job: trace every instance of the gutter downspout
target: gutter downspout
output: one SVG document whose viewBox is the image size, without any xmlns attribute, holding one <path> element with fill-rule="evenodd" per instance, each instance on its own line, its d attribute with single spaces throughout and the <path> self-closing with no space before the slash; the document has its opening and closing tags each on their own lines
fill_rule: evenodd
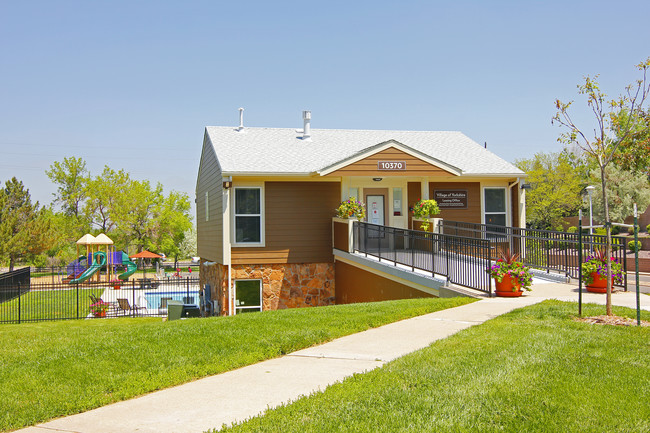
<svg viewBox="0 0 650 433">
<path fill-rule="evenodd" d="M 224 222 L 224 226 L 228 225 L 224 235 L 226 242 L 224 242 L 227 247 L 225 252 L 227 255 L 226 264 L 228 268 L 228 273 L 227 282 L 228 286 L 227 291 L 227 301 L 228 305 L 227 310 L 227 315 L 230 316 L 233 314 L 232 307 L 232 271 L 231 273 L 232 263 L 231 225 L 230 194 L 231 188 L 226 188 L 226 208 Z M 229 178 L 230 181 L 233 178 Z"/>
</svg>

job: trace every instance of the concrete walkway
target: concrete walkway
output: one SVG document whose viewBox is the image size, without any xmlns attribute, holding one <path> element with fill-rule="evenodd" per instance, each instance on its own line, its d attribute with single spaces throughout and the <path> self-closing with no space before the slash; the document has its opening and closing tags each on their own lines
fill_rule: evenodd
<svg viewBox="0 0 650 433">
<path fill-rule="evenodd" d="M 577 289 L 573 285 L 543 282 L 535 280 L 533 291 L 520 298 L 488 298 L 474 303 L 405 320 L 338 339 L 328 343 L 298 351 L 288 355 L 136 398 L 20 430 L 27 433 L 70 432 L 86 433 L 107 432 L 201 432 L 252 417 L 268 409 L 321 390 L 354 374 L 368 371 L 462 330 L 518 308 L 534 304 L 550 298 L 571 301 L 577 301 Z M 635 294 L 631 292 L 613 294 L 613 304 L 635 308 Z M 584 294 L 583 303 L 605 303 L 604 295 Z M 641 295 L 643 308 L 650 311 L 650 296 Z"/>
</svg>

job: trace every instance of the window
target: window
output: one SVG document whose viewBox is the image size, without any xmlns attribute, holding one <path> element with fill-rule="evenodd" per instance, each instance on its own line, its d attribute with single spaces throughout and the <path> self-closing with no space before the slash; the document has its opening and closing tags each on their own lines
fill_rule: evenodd
<svg viewBox="0 0 650 433">
<path fill-rule="evenodd" d="M 205 193 L 205 220 L 206 222 L 209 221 L 209 195 L 207 190 Z"/>
<path fill-rule="evenodd" d="M 235 188 L 234 201 L 234 221 L 235 243 L 242 244 L 262 244 L 262 199 L 261 188 L 254 187 L 252 188 Z"/>
<path fill-rule="evenodd" d="M 235 314 L 254 312 L 262 311 L 262 287 L 261 280 L 235 280 Z"/>
<path fill-rule="evenodd" d="M 484 188 L 484 209 L 485 224 L 503 226 L 507 226 L 506 197 L 506 188 Z"/>
</svg>

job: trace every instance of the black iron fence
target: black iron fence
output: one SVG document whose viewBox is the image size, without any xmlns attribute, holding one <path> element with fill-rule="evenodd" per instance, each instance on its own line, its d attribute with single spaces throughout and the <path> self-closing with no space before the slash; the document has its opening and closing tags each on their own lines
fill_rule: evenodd
<svg viewBox="0 0 650 433">
<path fill-rule="evenodd" d="M 178 273 L 179 275 L 185 277 L 199 272 L 199 265 L 195 263 L 183 262 L 179 262 L 177 266 L 174 266 L 173 262 L 165 262 L 161 264 L 144 264 L 138 263 L 136 275 L 145 274 L 151 275 L 157 273 L 173 275 Z M 31 276 L 35 278 L 40 278 L 45 282 L 55 283 L 60 281 L 68 275 L 68 266 L 30 267 Z"/>
<path fill-rule="evenodd" d="M 413 271 L 418 270 L 445 277 L 452 283 L 490 293 L 492 289 L 489 271 L 491 265 L 490 261 L 491 241 L 486 239 L 450 235 L 389 227 L 361 222 L 355 222 L 353 232 L 355 251 L 370 256 L 376 257 L 380 261 L 390 261 L 396 266 L 401 265 L 409 268 Z"/>
<path fill-rule="evenodd" d="M 10 272 L 0 274 L 0 302 L 8 301 L 13 299 L 28 291 L 30 286 L 30 268 L 27 267 Z"/>
<path fill-rule="evenodd" d="M 442 220 L 439 226 L 439 231 L 443 234 L 489 240 L 492 244 L 491 259 L 498 259 L 498 253 L 507 249 L 514 253 L 518 253 L 525 265 L 548 272 L 554 271 L 563 274 L 568 277 L 578 278 L 580 265 L 578 252 L 579 246 L 579 234 L 575 233 L 512 227 Z M 626 246 L 624 237 L 612 236 L 612 256 L 623 266 L 624 276 L 624 282 L 617 284 L 627 288 L 627 268 L 625 250 Z M 604 249 L 606 245 L 606 235 L 582 234 L 583 257 L 588 257 L 595 249 Z"/>
<path fill-rule="evenodd" d="M 26 291 L 23 283 L 18 287 L 9 284 L 2 289 L 18 295 L 0 302 L 0 323 L 14 323 L 74 319 L 87 319 L 99 317 L 148 316 L 167 316 L 167 302 L 171 300 L 180 301 L 184 304 L 200 305 L 199 292 L 199 281 L 197 277 L 170 277 L 160 279 L 139 279 L 119 283 L 95 282 L 86 282 L 77 284 L 37 282 L 28 283 Z M 105 314 L 94 315 L 93 310 L 98 303 L 105 306 Z"/>
</svg>

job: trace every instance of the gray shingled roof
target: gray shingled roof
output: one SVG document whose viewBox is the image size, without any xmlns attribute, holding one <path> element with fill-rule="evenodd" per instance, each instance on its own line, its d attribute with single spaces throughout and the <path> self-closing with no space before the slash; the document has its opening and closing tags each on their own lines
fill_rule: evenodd
<svg viewBox="0 0 650 433">
<path fill-rule="evenodd" d="M 400 131 L 378 130 L 343 130 L 311 129 L 311 141 L 302 141 L 300 132 L 293 128 L 272 128 L 246 127 L 242 133 L 231 127 L 217 127 L 207 126 L 206 134 L 213 145 L 223 173 L 272 173 L 305 174 L 317 172 L 378 144 L 393 140 L 462 170 L 463 175 L 524 175 L 521 170 L 489 151 L 460 132 L 454 131 Z"/>
</svg>

